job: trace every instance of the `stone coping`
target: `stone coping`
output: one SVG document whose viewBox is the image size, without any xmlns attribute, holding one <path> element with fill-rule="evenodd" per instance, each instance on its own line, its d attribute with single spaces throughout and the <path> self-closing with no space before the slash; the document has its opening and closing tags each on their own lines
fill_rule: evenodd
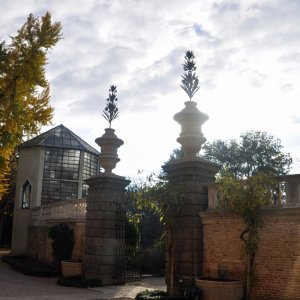
<svg viewBox="0 0 300 300">
<path fill-rule="evenodd" d="M 299 218 L 300 221 L 300 205 L 296 205 L 294 206 L 274 207 L 262 208 L 260 211 L 261 215 L 266 218 L 279 217 L 279 218 L 288 220 L 290 218 Z M 216 210 L 218 209 L 209 209 L 203 212 L 199 212 L 199 216 L 200 216 L 204 225 L 209 220 L 216 219 L 220 219 L 220 218 L 225 222 L 230 219 L 232 221 L 237 220 L 235 221 L 239 222 L 241 218 L 239 216 L 227 213 L 223 213 Z"/>
</svg>

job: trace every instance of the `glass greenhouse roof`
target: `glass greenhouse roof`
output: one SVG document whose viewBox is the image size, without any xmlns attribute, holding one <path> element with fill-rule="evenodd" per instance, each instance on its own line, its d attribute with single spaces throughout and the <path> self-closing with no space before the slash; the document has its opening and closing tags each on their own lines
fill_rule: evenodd
<svg viewBox="0 0 300 300">
<path fill-rule="evenodd" d="M 40 146 L 44 146 L 62 148 L 82 150 L 88 152 L 98 155 L 100 153 L 88 144 L 78 136 L 70 130 L 61 124 L 61 125 L 49 130 L 34 138 L 20 145 L 19 148 L 28 147 Z"/>
</svg>

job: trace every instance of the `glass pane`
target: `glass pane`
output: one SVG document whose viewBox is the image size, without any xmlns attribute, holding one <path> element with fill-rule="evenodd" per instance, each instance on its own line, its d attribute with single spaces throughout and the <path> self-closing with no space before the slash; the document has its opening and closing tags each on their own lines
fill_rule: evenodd
<svg viewBox="0 0 300 300">
<path fill-rule="evenodd" d="M 22 204 L 22 208 L 24 208 L 25 209 L 30 208 L 31 194 L 31 185 L 28 180 L 27 180 L 24 185 L 23 188 Z"/>
</svg>

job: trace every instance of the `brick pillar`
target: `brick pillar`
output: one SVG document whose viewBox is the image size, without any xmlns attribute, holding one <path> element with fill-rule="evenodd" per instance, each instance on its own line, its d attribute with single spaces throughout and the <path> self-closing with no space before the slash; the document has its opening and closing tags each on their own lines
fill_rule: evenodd
<svg viewBox="0 0 300 300">
<path fill-rule="evenodd" d="M 124 196 L 125 188 L 130 182 L 123 177 L 112 174 L 99 174 L 86 180 L 89 186 L 89 194 L 87 200 L 86 227 L 85 236 L 84 269 L 85 276 L 89 279 L 93 278 L 97 278 L 101 279 L 104 285 L 115 284 L 115 277 L 117 258 L 116 252 L 119 240 L 117 238 L 118 230 L 117 225 L 122 225 L 117 223 L 117 218 L 121 203 Z M 124 230 L 124 226 L 121 228 Z"/>
<path fill-rule="evenodd" d="M 208 205 L 208 189 L 207 185 L 215 181 L 215 175 L 218 171 L 218 167 L 214 164 L 199 158 L 186 158 L 173 161 L 164 165 L 163 169 L 166 173 L 171 184 L 180 188 L 183 192 L 183 196 L 179 204 L 170 211 L 174 211 L 170 215 L 171 221 L 174 228 L 175 247 L 174 284 L 175 289 L 173 294 L 179 294 L 179 284 L 178 280 L 183 277 L 195 278 L 201 276 L 203 267 L 203 243 L 202 222 L 199 216 L 199 212 L 207 209 Z M 166 281 L 168 288 L 170 292 L 170 265 L 167 261 L 166 272 Z"/>
</svg>

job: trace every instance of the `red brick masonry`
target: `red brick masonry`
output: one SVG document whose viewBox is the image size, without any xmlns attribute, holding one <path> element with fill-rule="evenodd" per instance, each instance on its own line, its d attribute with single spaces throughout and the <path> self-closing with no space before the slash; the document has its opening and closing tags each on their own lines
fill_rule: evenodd
<svg viewBox="0 0 300 300">
<path fill-rule="evenodd" d="M 300 207 L 290 207 L 288 208 L 277 208 L 263 209 L 261 213 L 263 218 L 263 227 L 260 231 L 260 243 L 255 262 L 255 272 L 256 280 L 251 291 L 252 299 L 258 300 L 259 299 L 277 300 L 284 299 L 300 299 Z M 204 227 L 204 276 L 209 276 L 214 277 L 218 275 L 218 266 L 225 266 L 228 270 L 229 277 L 235 279 L 244 279 L 245 263 L 245 256 L 243 248 L 243 243 L 239 237 L 241 232 L 245 227 L 241 219 L 233 216 L 222 216 L 214 211 L 200 213 Z"/>
</svg>

